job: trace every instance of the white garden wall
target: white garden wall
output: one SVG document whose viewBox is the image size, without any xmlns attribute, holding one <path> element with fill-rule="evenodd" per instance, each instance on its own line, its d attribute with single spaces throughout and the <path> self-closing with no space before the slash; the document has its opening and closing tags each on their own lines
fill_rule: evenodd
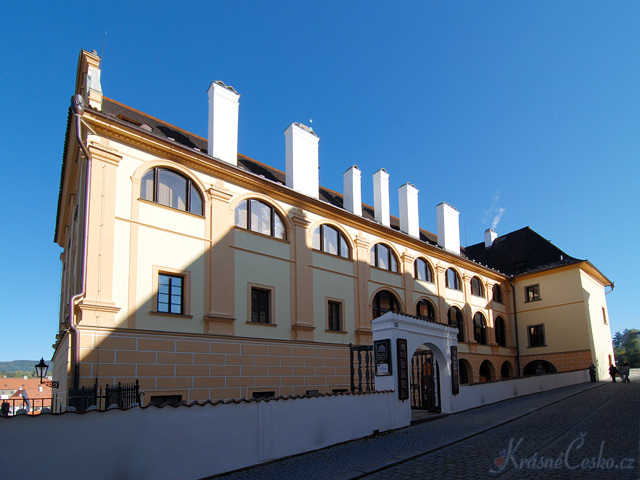
<svg viewBox="0 0 640 480">
<path fill-rule="evenodd" d="M 14 446 L 22 441 L 25 448 L 12 448 L 12 454 L 0 456 L 0 468 L 3 478 L 49 478 L 53 476 L 88 477 L 95 479 L 138 479 L 143 478 L 166 479 L 196 479 L 370 435 L 375 430 L 383 431 L 406 426 L 407 422 L 399 421 L 390 405 L 398 401 L 396 392 L 379 392 L 371 394 L 338 395 L 229 404 L 136 408 L 103 412 L 48 414 L 34 416 L 0 417 L 0 428 L 3 438 L 11 439 Z"/>
<path fill-rule="evenodd" d="M 451 412 L 458 412 L 472 408 L 513 398 L 519 396 L 526 395 L 582 383 L 589 381 L 588 369 L 576 371 L 512 379 L 468 386 L 460 386 L 460 394 L 451 397 Z"/>
</svg>

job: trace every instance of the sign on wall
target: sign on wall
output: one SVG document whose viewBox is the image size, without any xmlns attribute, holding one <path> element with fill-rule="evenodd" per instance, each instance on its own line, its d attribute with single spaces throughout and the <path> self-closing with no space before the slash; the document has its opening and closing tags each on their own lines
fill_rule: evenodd
<svg viewBox="0 0 640 480">
<path fill-rule="evenodd" d="M 391 375 L 392 373 L 391 344 L 390 339 L 380 340 L 374 341 L 375 369 L 375 376 L 384 376 Z"/>
<path fill-rule="evenodd" d="M 409 382 L 408 361 L 407 340 L 398 337 L 397 342 L 398 372 L 398 392 L 399 400 L 407 400 L 409 397 Z"/>
<path fill-rule="evenodd" d="M 451 367 L 452 377 L 451 375 L 452 383 L 452 394 L 456 395 L 459 394 L 459 367 L 457 346 L 451 346 Z"/>
</svg>

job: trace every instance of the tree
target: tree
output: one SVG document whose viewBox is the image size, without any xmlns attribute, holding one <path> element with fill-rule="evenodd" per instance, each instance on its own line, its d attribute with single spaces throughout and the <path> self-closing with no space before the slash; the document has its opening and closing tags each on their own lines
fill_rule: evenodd
<svg viewBox="0 0 640 480">
<path fill-rule="evenodd" d="M 629 363 L 632 368 L 636 368 L 640 367 L 640 341 L 638 337 L 639 330 L 628 330 L 630 331 L 625 330 L 625 333 L 627 333 L 623 346 L 624 346 L 624 352 L 625 360 L 629 362 Z"/>
</svg>

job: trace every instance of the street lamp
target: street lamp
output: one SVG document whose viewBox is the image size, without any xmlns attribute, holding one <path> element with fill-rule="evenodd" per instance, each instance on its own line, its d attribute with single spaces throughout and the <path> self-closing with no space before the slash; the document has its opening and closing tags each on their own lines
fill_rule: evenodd
<svg viewBox="0 0 640 480">
<path fill-rule="evenodd" d="M 48 365 L 45 363 L 43 358 L 41 358 L 40 362 L 35 366 L 36 376 L 38 376 L 40 380 L 40 384 L 45 384 L 45 385 L 55 389 L 59 388 L 59 382 L 55 381 L 43 380 L 47 373 L 48 369 Z"/>
</svg>

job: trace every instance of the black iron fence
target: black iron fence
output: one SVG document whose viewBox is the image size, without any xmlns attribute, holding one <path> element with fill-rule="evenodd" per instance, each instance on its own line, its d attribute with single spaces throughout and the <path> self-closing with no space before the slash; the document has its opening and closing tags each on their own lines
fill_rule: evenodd
<svg viewBox="0 0 640 480">
<path fill-rule="evenodd" d="M 128 408 L 134 403 L 140 403 L 141 394 L 139 388 L 139 383 L 137 379 L 134 383 L 127 383 L 123 384 L 119 382 L 117 385 L 106 385 L 104 388 L 98 387 L 97 378 L 93 387 L 83 387 L 79 389 L 69 389 L 68 396 L 68 405 L 75 407 L 77 411 L 86 411 L 89 407 L 94 406 L 99 410 L 105 410 L 113 405 L 119 408 Z"/>
<path fill-rule="evenodd" d="M 366 392 L 375 391 L 373 352 L 373 345 L 350 345 L 350 365 L 351 387 L 351 392 Z"/>
<path fill-rule="evenodd" d="M 7 416 L 15 415 L 18 413 L 26 413 L 31 415 L 40 414 L 43 408 L 51 408 L 52 402 L 52 398 L 48 397 L 39 397 L 30 399 L 18 398 L 14 398 L 2 399 L 0 402 L 0 415 Z"/>
</svg>

